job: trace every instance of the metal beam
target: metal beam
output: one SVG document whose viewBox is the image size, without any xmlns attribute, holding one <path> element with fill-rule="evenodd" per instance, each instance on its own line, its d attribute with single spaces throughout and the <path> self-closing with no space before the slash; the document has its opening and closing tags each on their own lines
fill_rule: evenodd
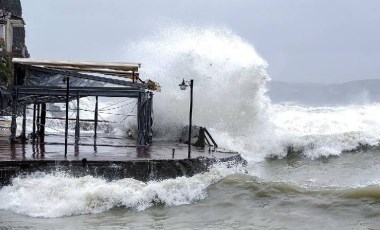
<svg viewBox="0 0 380 230">
<path fill-rule="evenodd" d="M 35 142 L 36 134 L 36 104 L 34 104 L 33 107 L 33 124 L 32 133 L 32 137 L 33 143 Z"/>
<path fill-rule="evenodd" d="M 45 133 L 46 117 L 46 103 L 42 103 L 41 106 L 41 118 L 40 131 L 39 136 L 40 134 L 40 143 L 44 143 L 45 137 Z"/>
<path fill-rule="evenodd" d="M 78 145 L 79 144 L 80 136 L 80 120 L 79 122 L 80 116 L 80 100 L 79 100 L 80 98 L 78 92 L 77 93 L 77 100 L 76 117 L 75 134 L 75 145 Z"/>
<path fill-rule="evenodd" d="M 95 108 L 94 117 L 94 138 L 96 141 L 97 136 L 97 132 L 98 120 L 98 96 L 96 96 Z"/>
<path fill-rule="evenodd" d="M 11 135 L 10 137 L 11 143 L 15 143 L 16 141 L 17 122 L 16 120 L 17 116 L 18 98 L 18 89 L 14 87 L 13 89 L 12 96 L 12 112 L 11 131 Z M 15 71 L 14 76 L 14 80 L 13 84 L 16 85 L 18 80 L 18 72 Z"/>
<path fill-rule="evenodd" d="M 23 114 L 22 125 L 22 131 L 20 137 L 20 139 L 24 142 L 26 139 L 26 105 L 23 105 L 23 112 L 22 116 Z"/>
<path fill-rule="evenodd" d="M 35 103 L 33 102 L 40 103 L 63 103 L 66 101 L 66 97 L 60 96 L 43 96 L 34 95 L 30 96 L 26 96 L 19 99 L 18 102 L 21 105 L 29 105 Z M 72 97 L 69 97 L 69 101 L 73 100 L 76 98 Z"/>
<path fill-rule="evenodd" d="M 104 77 L 96 76 L 85 74 L 80 73 L 73 71 L 64 70 L 60 70 L 49 68 L 44 68 L 32 66 L 33 67 L 28 67 L 29 69 L 38 71 L 50 74 L 61 74 L 69 77 L 73 77 L 85 79 L 90 80 L 107 83 L 126 86 L 134 87 L 137 89 L 145 88 L 144 84 L 123 80 L 115 79 Z"/>
<path fill-rule="evenodd" d="M 64 155 L 65 159 L 67 159 L 67 155 L 68 133 L 68 124 L 69 108 L 69 102 L 70 84 L 70 79 L 68 76 L 66 79 L 66 97 L 66 114 L 65 131 L 65 150 Z"/>
<path fill-rule="evenodd" d="M 93 73 L 98 73 L 106 75 L 115 76 L 122 78 L 130 79 L 132 80 L 137 76 L 138 78 L 139 74 L 140 73 L 128 71 L 122 71 L 105 69 L 91 68 L 85 68 L 67 67 L 60 67 L 59 70 L 71 70 L 69 71 L 84 73 L 84 72 Z"/>
<path fill-rule="evenodd" d="M 46 60 L 42 60 L 23 58 L 13 58 L 12 61 L 13 63 L 17 63 L 25 65 L 35 65 L 48 67 L 49 66 L 53 66 L 57 68 L 61 66 L 66 67 L 64 66 L 83 68 L 92 68 L 107 69 L 127 71 L 138 71 L 138 70 L 141 65 L 140 63 L 136 63 L 114 62 L 102 62 L 80 61 L 58 61 Z"/>
<path fill-rule="evenodd" d="M 69 96 L 76 97 L 78 92 L 80 97 L 89 96 L 117 97 L 125 97 L 138 98 L 139 90 L 133 89 L 126 87 L 70 87 L 70 91 Z M 45 96 L 66 96 L 66 89 L 61 87 L 50 87 L 44 86 L 36 87 L 22 86 L 18 86 L 19 94 L 28 96 L 32 95 Z M 19 97 L 22 98 L 22 96 Z"/>
<path fill-rule="evenodd" d="M 37 133 L 39 137 L 40 127 L 40 106 L 41 108 L 40 104 L 37 104 L 37 114 L 36 112 L 37 116 L 36 122 L 37 126 L 36 126 L 37 128 Z"/>
</svg>

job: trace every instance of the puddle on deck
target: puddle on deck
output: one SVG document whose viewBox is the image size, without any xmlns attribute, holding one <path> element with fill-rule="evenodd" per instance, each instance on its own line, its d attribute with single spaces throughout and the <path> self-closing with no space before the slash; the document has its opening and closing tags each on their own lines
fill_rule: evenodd
<svg viewBox="0 0 380 230">
<path fill-rule="evenodd" d="M 73 138 L 69 139 L 67 158 L 69 160 L 80 160 L 84 158 L 90 161 L 121 161 L 151 159 L 186 159 L 188 154 L 188 149 L 187 145 L 179 142 L 161 141 L 154 141 L 152 145 L 147 148 L 137 149 L 135 140 L 120 136 L 115 136 L 100 134 L 95 142 L 92 134 L 82 134 L 80 144 L 75 147 Z M 19 143 L 11 145 L 9 141 L 9 135 L 5 133 L 0 134 L 0 161 L 44 160 L 64 160 L 64 134 L 46 134 L 45 139 L 45 144 L 37 143 L 33 144 L 30 139 L 24 144 Z M 192 147 L 192 158 L 201 157 L 213 158 L 215 157 L 220 158 L 227 157 L 237 153 L 232 153 L 220 148 L 215 152 L 210 152 L 208 147 L 203 149 Z M 173 148 L 175 148 L 175 153 L 173 158 Z"/>
</svg>

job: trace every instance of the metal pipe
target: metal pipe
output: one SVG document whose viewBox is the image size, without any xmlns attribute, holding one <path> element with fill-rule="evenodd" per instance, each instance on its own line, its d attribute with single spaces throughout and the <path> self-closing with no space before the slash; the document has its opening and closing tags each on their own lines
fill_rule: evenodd
<svg viewBox="0 0 380 230">
<path fill-rule="evenodd" d="M 40 120 L 40 104 L 37 104 L 37 118 L 36 122 L 37 130 L 37 135 L 38 133 L 37 137 L 39 137 L 40 127 L 40 123 L 41 125 Z"/>
<path fill-rule="evenodd" d="M 209 140 L 208 139 L 206 135 L 205 134 L 205 139 L 209 147 L 211 145 Z"/>
<path fill-rule="evenodd" d="M 65 150 L 64 155 L 65 153 L 65 159 L 67 159 L 67 150 L 68 134 L 68 126 L 69 110 L 69 83 L 70 79 L 68 76 L 66 79 L 66 115 L 65 132 Z"/>
<path fill-rule="evenodd" d="M 66 118 L 54 117 L 46 117 L 46 119 L 59 120 L 66 120 Z M 94 122 L 94 120 L 90 119 L 79 119 L 80 122 Z M 102 121 L 98 121 L 99 124 L 99 122 L 106 123 L 117 123 L 119 122 L 106 121 L 100 120 Z M 72 121 L 76 121 L 76 118 L 70 118 L 67 120 Z"/>
<path fill-rule="evenodd" d="M 211 135 L 205 127 L 204 129 L 206 133 L 209 137 L 213 143 L 215 148 L 218 148 L 218 145 L 217 144 Z"/>
<path fill-rule="evenodd" d="M 193 82 L 194 82 L 192 78 L 190 81 L 190 106 L 189 123 L 189 131 L 188 148 L 188 158 L 191 158 L 191 140 L 192 124 L 192 116 L 193 100 Z"/>
<path fill-rule="evenodd" d="M 40 143 L 44 143 L 45 137 L 45 132 L 46 116 L 46 103 L 42 103 L 41 106 L 41 118 L 40 131 L 39 135 L 40 133 Z"/>
<path fill-rule="evenodd" d="M 95 110 L 94 115 L 94 137 L 95 139 L 97 138 L 97 134 L 98 118 L 98 96 L 96 96 Z"/>
<path fill-rule="evenodd" d="M 79 99 L 80 99 L 79 94 L 79 92 L 77 92 L 77 103 L 76 114 L 76 118 L 75 135 L 75 145 L 78 145 L 79 144 L 80 136 L 80 124 L 79 120 L 80 116 L 80 112 L 79 108 L 80 104 Z"/>
<path fill-rule="evenodd" d="M 36 132 L 36 104 L 33 104 L 33 122 L 32 135 L 32 139 L 33 143 L 35 142 Z"/>
<path fill-rule="evenodd" d="M 16 64 L 14 64 L 14 75 L 13 84 L 12 103 L 12 112 L 11 131 L 11 135 L 10 140 L 11 138 L 11 143 L 15 143 L 16 141 L 17 122 L 16 120 L 17 116 L 17 112 L 18 94 L 18 90 L 16 87 L 17 84 L 18 86 L 18 65 Z"/>
<path fill-rule="evenodd" d="M 26 105 L 24 105 L 23 108 L 23 114 L 22 127 L 21 140 L 24 142 L 26 139 Z"/>
</svg>

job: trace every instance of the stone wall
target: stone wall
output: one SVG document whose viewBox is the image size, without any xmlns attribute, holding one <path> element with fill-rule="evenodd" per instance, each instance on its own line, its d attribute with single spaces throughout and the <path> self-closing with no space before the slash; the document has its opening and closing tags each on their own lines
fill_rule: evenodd
<svg viewBox="0 0 380 230">
<path fill-rule="evenodd" d="M 12 66 L 7 64 L 8 62 L 6 57 L 10 58 L 15 57 L 30 57 L 26 47 L 25 42 L 25 27 L 14 27 L 13 30 L 12 53 L 7 53 L 3 52 L 3 58 L 0 58 L 1 63 L 0 63 L 2 67 L 7 69 L 9 65 L 9 71 Z M 10 103 L 9 91 L 6 89 L 9 82 L 11 82 L 6 74 L 4 74 L 5 70 L 3 68 L 0 75 L 0 102 L 1 100 L 0 107 L 0 116 L 9 115 L 7 111 L 11 108 L 7 107 Z M 0 0 L 0 9 L 6 13 L 5 15 L 9 16 L 9 11 L 12 16 L 22 17 L 22 11 L 21 0 Z M 1 19 L 5 21 L 5 18 Z M 8 92 L 5 95 L 4 92 Z"/>
<path fill-rule="evenodd" d="M 13 28 L 13 39 L 12 56 L 17 57 L 29 57 L 28 51 L 27 51 L 25 43 L 25 28 L 23 27 L 15 27 L 17 28 Z M 14 16 L 22 17 L 22 10 L 21 1 L 19 0 L 0 0 L 0 9 L 5 10 L 3 11 L 9 12 Z"/>
</svg>

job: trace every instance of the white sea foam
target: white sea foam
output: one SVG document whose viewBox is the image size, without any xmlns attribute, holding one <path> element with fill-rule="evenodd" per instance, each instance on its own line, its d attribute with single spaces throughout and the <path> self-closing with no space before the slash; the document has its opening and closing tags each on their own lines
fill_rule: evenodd
<svg viewBox="0 0 380 230">
<path fill-rule="evenodd" d="M 296 150 L 302 150 L 304 155 L 313 158 L 332 155 L 339 155 L 345 150 L 355 149 L 359 144 L 377 145 L 380 123 L 377 119 L 380 109 L 378 105 L 373 105 L 358 107 L 317 108 L 286 105 L 272 105 L 266 95 L 266 82 L 270 79 L 266 72 L 267 64 L 258 54 L 252 46 L 229 30 L 218 28 L 211 28 L 177 26 L 161 29 L 156 35 L 131 45 L 128 49 L 128 59 L 138 60 L 143 63 L 141 74 L 144 78 L 150 78 L 159 82 L 162 87 L 162 92 L 155 95 L 155 130 L 159 137 L 176 138 L 180 129 L 187 123 L 189 96 L 188 92 L 180 92 L 178 85 L 183 79 L 195 79 L 194 90 L 194 114 L 193 123 L 207 127 L 217 139 L 220 145 L 241 152 L 247 160 L 260 161 L 269 156 L 286 156 L 289 145 Z"/>
<path fill-rule="evenodd" d="M 380 104 L 370 104 L 372 105 L 336 107 L 311 107 L 292 105 L 272 105 L 270 111 L 271 117 L 271 121 L 280 133 L 286 133 L 288 138 L 287 143 L 295 148 L 295 150 L 303 150 L 304 154 L 311 158 L 316 158 L 321 156 L 340 155 L 343 151 L 352 150 L 358 147 L 360 144 L 365 145 L 375 146 L 379 144 L 380 130 L 380 122 L 378 118 L 380 114 Z"/>
<path fill-rule="evenodd" d="M 273 142 L 264 134 L 271 134 L 272 130 L 266 114 L 266 109 L 269 104 L 268 98 L 264 95 L 266 90 L 265 84 L 269 79 L 266 70 L 267 64 L 250 44 L 227 29 L 210 27 L 204 28 L 180 26 L 176 26 L 162 29 L 155 35 L 128 47 L 128 59 L 138 60 L 143 63 L 141 74 L 142 78 L 150 78 L 160 82 L 163 91 L 155 94 L 155 132 L 157 136 L 173 139 L 178 138 L 180 129 L 187 124 L 189 107 L 189 91 L 180 91 L 178 85 L 184 77 L 187 80 L 194 79 L 194 100 L 193 123 L 199 125 L 207 127 L 222 146 L 240 151 L 259 153 L 264 149 L 277 151 L 277 142 Z M 264 140 L 269 144 L 265 146 L 261 145 Z"/>
<path fill-rule="evenodd" d="M 100 178 L 96 178 L 89 176 L 77 178 L 69 176 L 64 173 L 49 174 L 41 173 L 35 173 L 26 177 L 18 177 L 13 180 L 12 185 L 3 187 L 0 191 L 1 202 L 0 203 L 0 209 L 7 210 L 26 215 L 36 217 L 43 217 L 48 218 L 86 214 L 100 213 L 116 207 L 123 207 L 130 208 L 141 211 L 154 205 L 159 204 L 167 206 L 173 206 L 189 204 L 207 197 L 207 188 L 232 172 L 224 166 L 219 166 L 212 169 L 208 172 L 190 177 L 179 177 L 175 179 L 169 179 L 161 181 L 152 181 L 146 183 L 132 179 L 123 179 L 110 182 Z"/>
</svg>

